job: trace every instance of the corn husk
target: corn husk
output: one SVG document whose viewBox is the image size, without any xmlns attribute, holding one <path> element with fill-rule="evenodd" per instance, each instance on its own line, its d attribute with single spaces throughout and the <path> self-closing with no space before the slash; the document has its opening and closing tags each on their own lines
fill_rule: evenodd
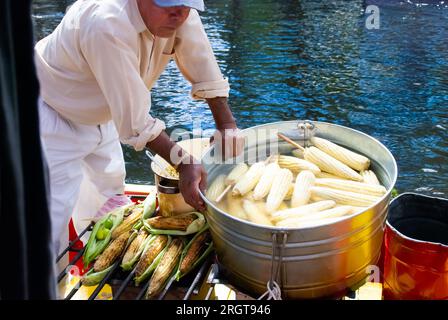
<svg viewBox="0 0 448 320">
<path fill-rule="evenodd" d="M 183 235 L 187 235 L 195 233 L 202 229 L 205 225 L 206 222 L 204 217 L 201 213 L 197 212 L 191 212 L 171 217 L 162 217 L 158 220 L 164 219 L 168 220 L 169 219 L 173 220 L 174 219 L 184 219 L 188 215 L 194 214 L 197 218 L 191 222 L 185 230 L 162 229 L 158 229 L 151 226 L 151 221 L 145 220 L 144 225 L 150 233 L 155 234 Z M 151 218 L 154 219 L 156 218 Z"/>
</svg>

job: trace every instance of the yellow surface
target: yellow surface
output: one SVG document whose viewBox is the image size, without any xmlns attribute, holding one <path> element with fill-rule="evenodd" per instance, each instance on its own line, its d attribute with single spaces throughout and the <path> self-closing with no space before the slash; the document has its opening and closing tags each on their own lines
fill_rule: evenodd
<svg viewBox="0 0 448 320">
<path fill-rule="evenodd" d="M 94 292 L 97 286 L 92 286 L 88 287 L 84 286 L 81 286 L 76 293 L 70 300 L 88 300 L 89 296 Z M 60 290 L 64 293 L 63 297 L 66 297 L 71 291 L 78 283 L 81 277 L 76 276 L 72 276 L 67 284 L 61 285 Z M 106 284 L 101 290 L 98 294 L 95 300 L 112 300 L 113 296 L 112 289 L 110 285 Z"/>
<path fill-rule="evenodd" d="M 353 298 L 348 297 L 344 297 L 344 300 L 383 300 L 382 295 L 383 287 L 381 283 L 379 283 L 367 282 L 356 290 L 355 293 L 355 297 Z"/>
</svg>

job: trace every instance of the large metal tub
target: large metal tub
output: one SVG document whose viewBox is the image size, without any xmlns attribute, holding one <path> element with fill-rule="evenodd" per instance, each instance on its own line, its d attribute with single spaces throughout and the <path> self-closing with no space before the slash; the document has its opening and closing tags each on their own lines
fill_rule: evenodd
<svg viewBox="0 0 448 320">
<path fill-rule="evenodd" d="M 287 234 L 287 241 L 283 251 L 283 257 L 277 281 L 282 289 L 282 298 L 292 299 L 336 297 L 345 293 L 347 289 L 355 285 L 371 273 L 380 269 L 375 267 L 380 255 L 387 212 L 391 193 L 397 178 L 397 166 L 394 158 L 387 148 L 374 138 L 355 130 L 342 126 L 320 122 L 313 122 L 317 129 L 317 135 L 365 155 L 371 159 L 373 169 L 382 183 L 389 190 L 378 202 L 365 211 L 347 217 L 340 221 L 321 226 L 297 229 L 286 229 L 261 226 L 236 218 L 220 210 L 201 194 L 208 206 L 207 217 L 220 264 L 229 278 L 232 284 L 254 295 L 259 295 L 265 292 L 267 283 L 271 279 L 272 267 L 273 243 L 273 233 L 280 238 L 283 232 Z M 277 135 L 279 131 L 291 137 L 298 136 L 297 121 L 286 121 L 257 126 L 242 131 L 247 138 L 258 134 L 258 142 L 250 138 L 245 147 L 244 155 L 245 161 L 263 160 L 267 155 L 264 140 L 271 141 L 271 146 L 277 143 L 280 153 L 288 153 L 292 148 L 288 143 L 278 140 Z M 216 163 L 213 159 L 213 147 L 203 156 L 202 161 L 207 172 L 209 183 L 219 174 L 228 172 L 233 165 Z"/>
</svg>

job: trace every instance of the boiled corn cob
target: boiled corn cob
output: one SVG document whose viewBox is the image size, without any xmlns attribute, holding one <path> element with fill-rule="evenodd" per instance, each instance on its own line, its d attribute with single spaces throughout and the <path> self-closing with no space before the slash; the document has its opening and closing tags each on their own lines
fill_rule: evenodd
<svg viewBox="0 0 448 320">
<path fill-rule="evenodd" d="M 283 201 L 288 192 L 288 191 L 293 179 L 293 175 L 291 171 L 287 169 L 281 169 L 277 171 L 277 172 L 272 184 L 272 186 L 266 200 L 266 211 L 269 213 L 275 212 Z"/>
<path fill-rule="evenodd" d="M 274 225 L 272 223 L 266 214 L 261 210 L 259 206 L 249 200 L 243 200 L 243 207 L 247 215 L 249 221 L 250 221 L 254 223 L 262 225 L 270 226 Z"/>
<path fill-rule="evenodd" d="M 136 266 L 135 271 L 136 278 L 141 277 L 148 268 L 149 268 L 156 258 L 162 251 L 166 246 L 168 242 L 168 236 L 164 235 L 158 235 L 154 237 L 152 242 L 148 244 L 147 248 L 146 248 Z"/>
<path fill-rule="evenodd" d="M 267 196 L 268 195 L 272 185 L 274 179 L 277 173 L 280 169 L 279 165 L 275 162 L 274 162 L 267 165 L 261 177 L 254 190 L 253 194 L 253 198 L 256 200 L 260 200 Z"/>
<path fill-rule="evenodd" d="M 292 197 L 291 202 L 291 207 L 298 207 L 304 205 L 308 203 L 311 196 L 310 188 L 314 185 L 316 179 L 314 175 L 311 171 L 305 170 L 298 174 L 296 180 Z"/>
<path fill-rule="evenodd" d="M 191 269 L 195 262 L 200 256 L 211 241 L 211 235 L 209 231 L 204 231 L 193 240 L 188 249 L 180 264 L 179 270 L 181 274 L 185 274 Z"/>
<path fill-rule="evenodd" d="M 304 152 L 301 150 L 299 149 L 295 149 L 291 151 L 292 155 L 295 157 L 302 159 L 304 158 Z"/>
<path fill-rule="evenodd" d="M 138 205 L 133 208 L 131 212 L 123 221 L 117 228 L 112 231 L 112 239 L 114 239 L 120 236 L 121 234 L 131 230 L 136 223 L 138 222 L 142 215 L 144 210 L 143 205 Z"/>
<path fill-rule="evenodd" d="M 278 209 L 280 211 L 289 209 L 288 205 L 284 202 L 286 201 L 283 201 L 280 205 Z"/>
<path fill-rule="evenodd" d="M 147 238 L 148 238 L 149 234 L 146 230 L 142 228 L 134 239 L 130 244 L 127 249 L 123 257 L 122 261 L 122 265 L 124 265 L 128 264 L 131 260 L 135 259 L 135 257 L 141 249 L 142 246 Z"/>
<path fill-rule="evenodd" d="M 328 172 L 341 177 L 357 181 L 362 181 L 363 179 L 358 173 L 343 163 L 322 151 L 317 148 L 313 146 L 305 149 L 304 156 L 306 160 L 313 163 L 319 167 L 323 171 Z"/>
<path fill-rule="evenodd" d="M 318 200 L 323 199 L 332 200 L 339 204 L 357 206 L 365 207 L 369 207 L 380 199 L 380 197 L 362 194 L 352 192 L 333 189 L 329 188 L 319 187 L 311 187 L 311 200 Z"/>
<path fill-rule="evenodd" d="M 276 222 L 286 219 L 303 217 L 307 215 L 313 214 L 317 212 L 332 208 L 336 205 L 336 202 L 331 200 L 324 200 L 299 207 L 278 211 L 272 214 L 271 221 Z"/>
<path fill-rule="evenodd" d="M 330 209 L 314 213 L 314 214 L 298 218 L 292 218 L 283 220 L 278 222 L 275 226 L 284 227 L 292 227 L 296 228 L 301 227 L 308 227 L 317 225 L 322 224 L 329 221 L 325 219 L 338 218 L 345 215 L 351 214 L 352 210 L 352 206 L 341 206 L 334 208 Z"/>
<path fill-rule="evenodd" d="M 174 230 L 178 230 L 185 231 L 191 223 L 198 218 L 196 214 L 190 213 L 189 214 L 185 214 L 169 217 L 157 216 L 146 220 L 151 227 L 155 229 Z"/>
<path fill-rule="evenodd" d="M 245 220 L 247 219 L 247 215 L 243 207 L 243 198 L 242 198 L 238 196 L 236 197 L 229 193 L 227 195 L 227 213 L 240 219 L 244 219 Z"/>
<path fill-rule="evenodd" d="M 295 173 L 297 173 L 304 170 L 308 170 L 316 174 L 320 172 L 321 171 L 318 166 L 317 166 L 309 161 L 297 158 L 297 157 L 288 156 L 280 155 L 278 158 L 278 163 L 281 168 L 285 168 L 290 170 Z"/>
<path fill-rule="evenodd" d="M 243 162 L 244 163 L 240 163 L 233 168 L 227 176 L 225 180 L 225 184 L 228 186 L 229 185 L 233 185 L 239 181 L 244 174 L 249 170 L 249 168 L 247 164 Z"/>
<path fill-rule="evenodd" d="M 284 200 L 287 201 L 291 200 L 294 190 L 294 185 L 296 184 L 292 183 L 291 184 L 289 187 L 288 192 L 285 197 Z"/>
<path fill-rule="evenodd" d="M 336 176 L 336 175 L 325 172 L 321 172 L 315 175 L 316 178 L 328 178 L 332 179 L 349 180 L 347 179 L 342 177 Z"/>
<path fill-rule="evenodd" d="M 168 279 L 173 272 L 180 258 L 181 253 L 183 248 L 183 241 L 179 238 L 175 238 L 168 246 L 166 251 L 151 277 L 148 289 L 145 296 L 146 299 L 150 299 L 155 297 L 162 289 Z"/>
<path fill-rule="evenodd" d="M 325 187 L 341 190 L 370 195 L 375 196 L 380 196 L 384 195 L 387 191 L 385 187 L 378 185 L 374 185 L 361 182 L 350 181 L 346 181 L 338 179 L 327 179 L 323 178 L 321 179 L 316 179 L 315 184 L 316 186 Z"/>
<path fill-rule="evenodd" d="M 209 200 L 214 201 L 221 195 L 224 190 L 226 186 L 225 184 L 226 176 L 224 175 L 219 175 L 211 184 L 209 188 L 208 188 L 206 192 L 206 196 Z"/>
<path fill-rule="evenodd" d="M 93 268 L 95 272 L 102 271 L 111 266 L 114 262 L 122 253 L 126 246 L 128 240 L 132 232 L 128 231 L 123 233 L 117 238 L 110 243 L 110 244 L 104 251 L 97 259 L 94 264 Z"/>
<path fill-rule="evenodd" d="M 368 169 L 370 165 L 370 160 L 366 157 L 359 154 L 351 151 L 332 142 L 328 140 L 316 137 L 312 137 L 311 141 L 316 147 L 324 152 L 355 170 L 360 171 Z"/>
<path fill-rule="evenodd" d="M 251 166 L 247 172 L 240 178 L 233 188 L 232 193 L 234 195 L 241 195 L 243 196 L 249 192 L 252 191 L 259 181 L 263 173 L 266 166 L 263 162 L 257 162 Z"/>
<path fill-rule="evenodd" d="M 380 185 L 380 183 L 377 177 L 373 171 L 371 170 L 364 170 L 360 172 L 360 173 L 363 178 L 363 182 L 368 184 L 375 185 Z"/>
</svg>

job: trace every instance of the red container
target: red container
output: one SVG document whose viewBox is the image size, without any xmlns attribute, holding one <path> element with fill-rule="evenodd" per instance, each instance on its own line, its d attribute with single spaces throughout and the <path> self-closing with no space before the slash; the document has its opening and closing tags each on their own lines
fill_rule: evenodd
<svg viewBox="0 0 448 320">
<path fill-rule="evenodd" d="M 386 224 L 384 248 L 384 295 L 386 299 L 448 299 L 448 200 L 410 193 L 405 193 L 393 200 L 390 205 L 389 212 Z"/>
</svg>

